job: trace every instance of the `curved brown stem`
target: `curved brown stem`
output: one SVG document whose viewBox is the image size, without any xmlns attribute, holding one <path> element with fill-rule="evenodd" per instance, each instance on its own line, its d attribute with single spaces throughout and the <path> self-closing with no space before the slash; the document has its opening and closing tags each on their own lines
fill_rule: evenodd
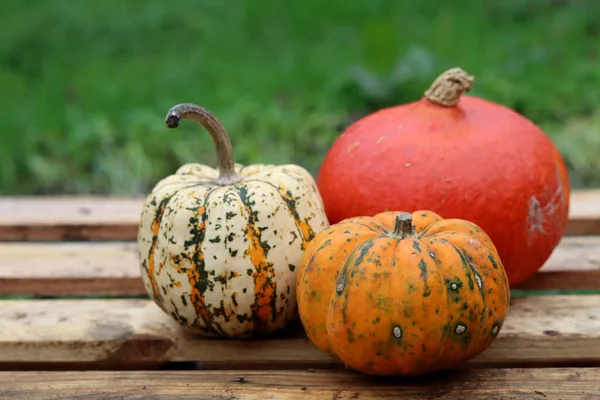
<svg viewBox="0 0 600 400">
<path fill-rule="evenodd" d="M 455 106 L 459 102 L 461 94 L 465 91 L 469 91 L 474 81 L 474 77 L 469 75 L 463 70 L 459 68 L 453 68 L 446 71 L 436 78 L 424 95 L 427 99 L 433 103 L 444 106 L 449 107 Z"/>
<path fill-rule="evenodd" d="M 212 138 L 217 152 L 219 167 L 219 175 L 214 182 L 219 185 L 226 185 L 235 184 L 243 179 L 235 170 L 235 162 L 233 156 L 233 151 L 229 136 L 227 132 L 223 126 L 215 116 L 207 110 L 195 104 L 186 103 L 174 106 L 168 111 L 165 123 L 168 128 L 178 128 L 181 119 L 191 119 L 199 123 L 208 131 Z"/>
<path fill-rule="evenodd" d="M 397 237 L 401 239 L 406 239 L 404 238 L 415 236 L 416 233 L 412 225 L 412 214 L 407 212 L 399 212 L 396 216 L 394 228 L 391 236 Z"/>
</svg>

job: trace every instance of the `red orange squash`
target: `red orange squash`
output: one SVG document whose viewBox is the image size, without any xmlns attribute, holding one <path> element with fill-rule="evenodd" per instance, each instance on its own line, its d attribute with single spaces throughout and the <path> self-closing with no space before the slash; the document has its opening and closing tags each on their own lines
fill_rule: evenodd
<svg viewBox="0 0 600 400">
<path fill-rule="evenodd" d="M 483 352 L 498 335 L 508 311 L 510 296 L 507 278 L 500 258 L 490 238 L 476 225 L 460 219 L 444 219 L 429 210 L 411 213 L 385 212 L 374 216 L 347 219 L 322 230 L 308 245 L 299 267 L 297 289 L 299 315 L 309 339 L 326 354 L 363 373 L 378 375 L 420 375 L 451 367 Z"/>
<path fill-rule="evenodd" d="M 378 111 L 352 124 L 334 143 L 323 161 L 317 180 L 330 224 L 357 215 L 371 215 L 388 210 L 430 209 L 446 218 L 462 218 L 477 224 L 491 237 L 502 259 L 511 285 L 517 284 L 533 274 L 542 266 L 562 237 L 568 220 L 570 186 L 566 169 L 561 156 L 552 142 L 536 125 L 511 109 L 478 97 L 462 95 L 463 91 L 469 91 L 474 78 L 458 68 L 442 73 L 420 100 Z"/>
</svg>

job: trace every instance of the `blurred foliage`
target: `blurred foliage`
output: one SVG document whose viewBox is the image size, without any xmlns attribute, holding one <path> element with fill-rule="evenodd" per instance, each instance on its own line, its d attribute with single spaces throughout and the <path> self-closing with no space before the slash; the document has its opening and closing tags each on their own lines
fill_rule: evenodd
<svg viewBox="0 0 600 400">
<path fill-rule="evenodd" d="M 452 2 L 375 0 L 364 2 L 342 0 L 289 2 L 274 0 L 235 1 L 201 0 L 136 0 L 116 1 L 28 0 L 24 2 L 5 2 L 0 18 L 0 136 L 0 190 L 1 194 L 90 193 L 138 194 L 148 192 L 155 182 L 188 161 L 216 165 L 213 145 L 207 132 L 189 121 L 173 132 L 164 127 L 165 112 L 176 103 L 197 102 L 214 112 L 230 132 L 237 162 L 299 163 L 315 175 L 330 144 L 352 120 L 380 108 L 417 99 L 441 71 L 459 65 L 477 78 L 471 94 L 507 105 L 539 124 L 555 141 L 568 162 L 574 186 L 600 186 L 600 113 L 595 110 L 600 102 L 600 70 L 597 66 L 600 49 L 600 1 L 519 0 L 474 2 L 462 0 Z"/>
</svg>

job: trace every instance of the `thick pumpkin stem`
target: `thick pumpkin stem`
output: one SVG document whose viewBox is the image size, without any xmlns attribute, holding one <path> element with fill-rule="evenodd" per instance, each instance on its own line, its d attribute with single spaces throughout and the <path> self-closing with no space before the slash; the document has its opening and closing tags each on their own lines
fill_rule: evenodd
<svg viewBox="0 0 600 400">
<path fill-rule="evenodd" d="M 469 91 L 474 81 L 474 77 L 468 74 L 463 70 L 459 68 L 452 68 L 441 74 L 431 85 L 424 95 L 431 102 L 442 106 L 451 107 L 457 105 L 460 99 L 461 94 L 465 91 Z"/>
<path fill-rule="evenodd" d="M 228 133 L 223 126 L 215 116 L 207 110 L 197 105 L 187 103 L 177 105 L 171 108 L 167 114 L 165 123 L 168 128 L 178 128 L 181 119 L 191 119 L 199 123 L 208 131 L 212 138 L 217 152 L 219 167 L 219 175 L 214 182 L 219 185 L 226 185 L 235 184 L 243 179 L 235 170 L 235 164 L 232 147 Z"/>
<path fill-rule="evenodd" d="M 401 239 L 406 239 L 404 238 L 415 236 L 416 234 L 412 224 L 412 214 L 407 212 L 401 212 L 396 215 L 394 229 L 391 236 L 397 237 Z"/>
</svg>

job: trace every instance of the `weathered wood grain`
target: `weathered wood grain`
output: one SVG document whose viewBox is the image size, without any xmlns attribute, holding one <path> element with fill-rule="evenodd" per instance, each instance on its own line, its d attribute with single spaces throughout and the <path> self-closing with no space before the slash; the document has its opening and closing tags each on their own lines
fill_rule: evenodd
<svg viewBox="0 0 600 400">
<path fill-rule="evenodd" d="M 78 240 L 82 239 L 109 240 L 131 240 L 136 239 L 143 198 L 88 196 L 36 196 L 32 197 L 0 197 L 0 241 L 40 240 Z"/>
<path fill-rule="evenodd" d="M 600 189 L 593 189 L 591 190 L 576 190 L 572 191 L 571 195 L 569 215 L 569 221 L 565 233 L 567 235 L 595 235 L 600 234 Z"/>
<path fill-rule="evenodd" d="M 514 288 L 525 290 L 600 290 L 600 236 L 569 236 L 563 238 L 558 246 L 539 272 Z"/>
<path fill-rule="evenodd" d="M 0 241 L 42 240 L 108 240 L 132 240 L 136 238 L 143 197 L 113 197 L 91 196 L 37 196 L 33 197 L 0 197 Z M 600 234 L 600 189 L 594 190 L 578 190 L 572 192 L 568 226 L 566 231 L 566 235 L 583 235 Z"/>
<path fill-rule="evenodd" d="M 42 243 L 32 242 L 0 243 L 0 295 L 28 294 L 53 296 L 62 295 L 145 295 L 138 265 L 137 247 L 135 242 L 61 242 Z M 578 290 L 585 289 L 600 289 L 600 236 L 576 236 L 564 238 L 539 273 L 520 285 L 519 289 L 535 290 L 564 289 Z"/>
<path fill-rule="evenodd" d="M 24 294 L 53 296 L 66 295 L 146 295 L 141 279 L 138 264 L 137 246 L 135 242 L 56 242 L 46 243 L 24 242 L 0 243 L 0 295 L 11 295 Z"/>
<path fill-rule="evenodd" d="M 117 299 L 113 300 L 58 300 L 0 301 L 0 363 L 81 362 L 130 362 L 195 361 L 207 363 L 243 363 L 248 366 L 263 367 L 279 364 L 302 363 L 306 366 L 332 365 L 332 361 L 309 342 L 299 326 L 291 327 L 290 331 L 262 339 L 241 341 L 200 338 L 182 330 L 150 300 Z M 558 366 L 576 363 L 580 365 L 600 365 L 600 295 L 572 296 L 514 297 L 509 315 L 499 336 L 489 349 L 466 364 L 482 367 Z"/>
<path fill-rule="evenodd" d="M 96 371 L 74 372 L 0 372 L 0 398 L 49 400 L 62 398 L 108 399 L 150 400 L 161 399 L 183 400 L 192 398 L 196 400 L 211 399 L 305 399 L 314 400 L 329 399 L 338 400 L 361 399 L 413 399 L 480 400 L 505 399 L 542 400 L 575 399 L 588 400 L 597 399 L 600 392 L 600 369 L 584 368 L 554 368 L 550 369 L 491 369 L 448 371 L 429 376 L 407 379 L 367 376 L 348 371 L 284 371 L 276 370 L 254 371 L 160 371 L 106 372 Z"/>
</svg>

